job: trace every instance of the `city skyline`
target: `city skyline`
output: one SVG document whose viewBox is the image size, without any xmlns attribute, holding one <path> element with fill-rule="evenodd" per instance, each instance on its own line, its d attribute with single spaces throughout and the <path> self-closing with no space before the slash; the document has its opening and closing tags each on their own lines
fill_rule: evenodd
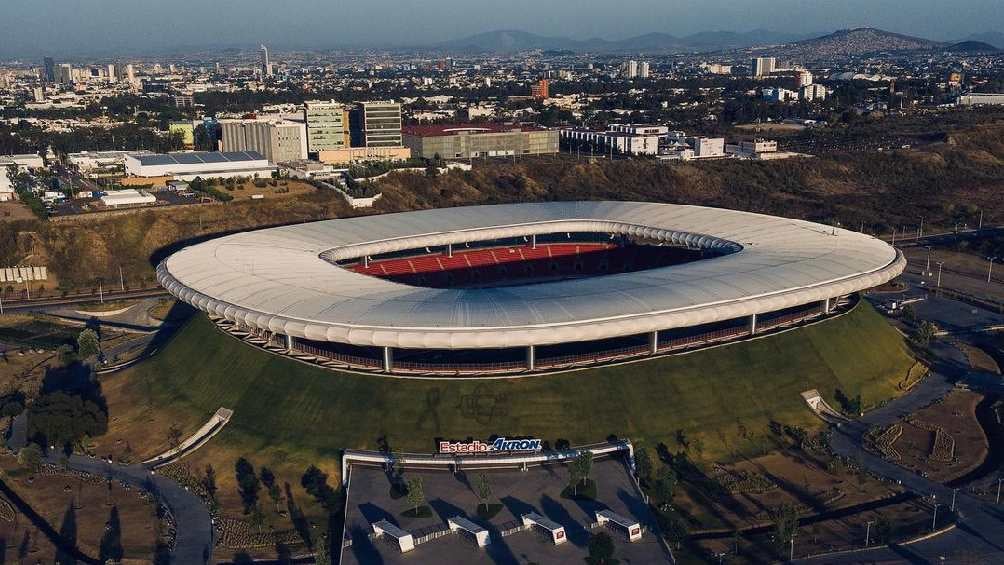
<svg viewBox="0 0 1004 565">
<path fill-rule="evenodd" d="M 709 31 L 747 32 L 759 29 L 795 35 L 825 34 L 843 28 L 870 27 L 942 41 L 961 40 L 973 34 L 1004 30 L 1004 14 L 993 0 L 967 0 L 950 4 L 924 0 L 847 1 L 838 4 L 814 0 L 754 0 L 740 5 L 722 0 L 699 2 L 692 0 L 636 0 L 615 4 L 593 1 L 556 0 L 546 4 L 517 0 L 500 9 L 473 9 L 458 0 L 439 0 L 419 5 L 403 0 L 390 0 L 380 6 L 381 18 L 373 18 L 373 5 L 352 1 L 337 5 L 321 0 L 293 0 L 275 4 L 260 0 L 226 0 L 209 4 L 180 0 L 168 5 L 138 4 L 121 0 L 79 0 L 70 5 L 63 0 L 9 0 L 0 30 L 5 40 L 0 46 L 2 57 L 31 57 L 43 55 L 113 55 L 217 47 L 267 44 L 277 49 L 320 49 L 342 47 L 402 47 L 427 46 L 494 30 L 513 29 L 546 36 L 616 40 L 656 32 L 680 36 Z M 151 26 L 172 30 L 170 34 L 151 33 Z"/>
</svg>

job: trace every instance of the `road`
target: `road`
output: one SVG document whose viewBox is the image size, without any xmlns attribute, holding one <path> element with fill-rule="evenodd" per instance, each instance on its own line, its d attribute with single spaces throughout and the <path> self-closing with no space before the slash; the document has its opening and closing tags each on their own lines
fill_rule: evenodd
<svg viewBox="0 0 1004 565">
<path fill-rule="evenodd" d="M 106 301 L 134 299 L 168 296 L 167 291 L 159 287 L 155 288 L 121 292 L 110 291 L 102 294 L 83 295 L 63 298 L 54 298 L 12 301 L 3 300 L 3 308 L 5 313 L 11 313 L 17 311 L 28 311 L 42 307 L 63 306 L 96 302 L 103 297 Z"/>
<path fill-rule="evenodd" d="M 862 446 L 863 434 L 873 426 L 888 426 L 946 394 L 959 383 L 988 392 L 1004 393 L 1004 384 L 1000 376 L 972 370 L 961 352 L 946 342 L 935 342 L 931 349 L 939 360 L 934 372 L 905 396 L 901 397 L 855 421 L 838 426 L 830 432 L 829 444 L 835 453 L 856 461 L 865 469 L 889 480 L 898 482 L 911 491 L 922 495 L 944 507 L 950 504 L 955 493 L 959 518 L 957 529 L 907 546 L 879 546 L 863 551 L 798 560 L 796 562 L 836 564 L 896 562 L 929 563 L 954 562 L 977 563 L 1004 563 L 1004 504 L 996 505 L 983 501 L 960 490 L 956 493 L 950 488 L 921 476 L 865 450 Z M 919 318 L 931 320 L 943 326 L 962 328 L 974 323 L 1004 322 L 1004 317 L 951 300 L 936 297 L 915 305 Z"/>
</svg>

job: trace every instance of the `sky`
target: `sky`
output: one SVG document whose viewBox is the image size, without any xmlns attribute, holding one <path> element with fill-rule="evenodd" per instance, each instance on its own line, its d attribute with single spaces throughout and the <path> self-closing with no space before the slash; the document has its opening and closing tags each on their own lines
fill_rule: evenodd
<svg viewBox="0 0 1004 565">
<path fill-rule="evenodd" d="M 266 43 L 278 48 L 325 48 L 345 46 L 411 46 L 435 43 L 497 29 L 517 29 L 540 34 L 584 39 L 594 37 L 615 40 L 651 32 L 685 35 L 702 31 L 747 31 L 758 29 L 796 33 L 826 33 L 842 28 L 870 26 L 937 40 L 953 40 L 988 31 L 1004 31 L 1004 0 L 453 0 L 0 0 L 0 56 L 76 55 L 150 53 L 177 48 Z"/>
</svg>

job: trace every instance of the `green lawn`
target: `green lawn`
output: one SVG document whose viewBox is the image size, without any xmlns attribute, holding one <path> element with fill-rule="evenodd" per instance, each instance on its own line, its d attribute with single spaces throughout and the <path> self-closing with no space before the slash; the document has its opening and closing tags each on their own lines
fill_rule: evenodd
<svg viewBox="0 0 1004 565">
<path fill-rule="evenodd" d="M 248 452 L 266 450 L 309 462 L 335 456 L 341 448 L 376 448 L 378 437 L 385 435 L 394 449 L 431 452 L 436 438 L 485 438 L 492 434 L 536 436 L 551 441 L 562 437 L 575 444 L 600 441 L 613 434 L 652 446 L 664 441 L 675 451 L 675 431 L 682 428 L 697 459 L 722 459 L 738 453 L 755 453 L 770 447 L 768 429 L 770 420 L 809 427 L 819 426 L 798 393 L 815 387 L 832 402 L 837 387 L 851 397 L 861 393 L 866 407 L 892 395 L 913 362 L 902 337 L 865 303 L 841 318 L 771 337 L 688 354 L 611 367 L 506 381 L 417 381 L 326 371 L 260 351 L 222 334 L 203 316 L 196 316 L 157 356 L 121 374 L 108 403 L 119 426 L 138 425 L 141 414 L 164 410 L 191 432 L 222 405 L 236 410 L 232 421 L 215 441 Z M 148 429 L 155 444 L 163 434 Z"/>
</svg>

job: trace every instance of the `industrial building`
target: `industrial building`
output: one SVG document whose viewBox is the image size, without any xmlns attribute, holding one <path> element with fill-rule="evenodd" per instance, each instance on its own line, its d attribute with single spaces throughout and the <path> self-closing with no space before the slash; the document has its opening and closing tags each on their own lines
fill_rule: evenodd
<svg viewBox="0 0 1004 565">
<path fill-rule="evenodd" d="M 432 377 L 542 372 L 674 352 L 757 335 L 847 310 L 855 301 L 854 294 L 885 283 L 902 273 L 906 259 L 895 248 L 872 236 L 805 221 L 716 208 L 632 202 L 556 202 L 439 209 L 315 222 L 235 234 L 184 248 L 158 265 L 156 278 L 172 295 L 206 312 L 227 331 L 320 366 Z"/>
<path fill-rule="evenodd" d="M 308 157 L 306 125 L 302 122 L 289 120 L 267 119 L 241 119 L 239 120 L 219 120 L 222 130 L 221 151 L 229 152 L 253 151 L 261 154 L 272 164 L 302 160 Z"/>
<path fill-rule="evenodd" d="M 130 176 L 150 178 L 171 177 L 176 179 L 189 181 L 198 178 L 269 177 L 278 169 L 261 154 L 251 151 L 243 152 L 184 152 L 164 154 L 149 154 L 133 153 L 125 156 L 125 170 Z"/>
<path fill-rule="evenodd" d="M 356 147 L 400 147 L 402 143 L 402 116 L 400 103 L 389 101 L 371 101 L 357 103 L 350 113 L 351 146 Z"/>
<path fill-rule="evenodd" d="M 970 93 L 972 94 L 960 95 L 956 103 L 961 106 L 986 105 L 1004 105 L 1004 93 Z"/>
<path fill-rule="evenodd" d="M 304 120 L 306 127 L 308 153 L 313 154 L 323 151 L 343 149 L 350 146 L 349 115 L 348 109 L 341 103 L 334 101 L 306 101 L 304 105 Z"/>
<path fill-rule="evenodd" d="M 547 130 L 535 125 L 515 124 L 455 124 L 453 125 L 431 125 L 405 126 L 403 133 L 404 145 L 410 149 L 413 157 L 432 159 L 437 156 L 446 159 L 462 159 L 482 157 L 499 157 L 519 155 L 551 154 L 559 152 L 559 132 L 555 130 Z"/>
<path fill-rule="evenodd" d="M 639 155 L 655 155 L 659 153 L 660 137 L 659 133 L 639 133 L 634 131 L 614 130 L 601 132 L 583 129 L 568 128 L 560 130 L 560 138 L 577 146 L 587 144 L 592 149 L 601 153 L 612 150 L 620 154 Z"/>
</svg>

